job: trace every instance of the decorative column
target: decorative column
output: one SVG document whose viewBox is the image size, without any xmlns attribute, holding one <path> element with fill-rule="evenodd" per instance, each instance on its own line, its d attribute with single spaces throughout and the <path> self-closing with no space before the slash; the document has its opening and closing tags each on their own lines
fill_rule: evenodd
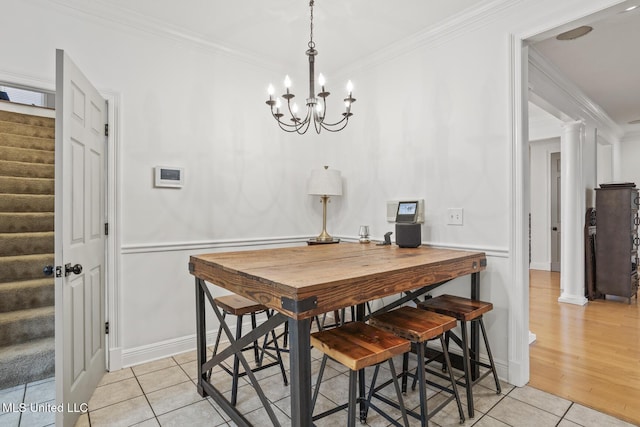
<svg viewBox="0 0 640 427">
<path fill-rule="evenodd" d="M 584 231 L 585 191 L 582 170 L 583 166 L 582 149 L 584 139 L 585 126 L 582 121 L 564 123 L 561 139 L 561 259 L 561 273 L 560 280 L 561 294 L 557 301 L 579 305 L 585 305 L 588 301 L 585 295 Z"/>
</svg>

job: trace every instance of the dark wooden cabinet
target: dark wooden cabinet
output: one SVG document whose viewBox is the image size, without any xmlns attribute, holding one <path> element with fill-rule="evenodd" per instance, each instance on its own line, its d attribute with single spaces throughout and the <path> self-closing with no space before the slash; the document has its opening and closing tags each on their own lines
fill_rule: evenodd
<svg viewBox="0 0 640 427">
<path fill-rule="evenodd" d="M 601 185 L 596 191 L 596 239 L 595 247 L 596 269 L 596 291 L 603 296 L 612 295 L 628 298 L 637 295 L 638 283 L 638 245 L 640 241 L 637 233 L 640 220 L 638 216 L 639 194 L 634 184 L 619 184 L 615 185 Z"/>
</svg>

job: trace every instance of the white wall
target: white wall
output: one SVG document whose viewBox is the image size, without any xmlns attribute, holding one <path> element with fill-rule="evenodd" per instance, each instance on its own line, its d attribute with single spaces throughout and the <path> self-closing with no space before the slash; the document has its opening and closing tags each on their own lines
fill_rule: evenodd
<svg viewBox="0 0 640 427">
<path fill-rule="evenodd" d="M 616 180 L 627 182 L 633 182 L 640 187 L 640 134 L 634 134 L 628 136 L 620 143 L 621 159 L 619 176 Z"/>
<path fill-rule="evenodd" d="M 546 29 L 615 2 L 610 0 L 571 1 L 534 0 L 498 2 L 491 13 L 468 17 L 438 34 L 427 33 L 422 39 L 410 40 L 407 48 L 351 66 L 345 73 L 355 81 L 358 93 L 353 121 L 345 131 L 335 135 L 286 136 L 272 123 L 264 104 L 265 73 L 259 65 L 153 34 L 148 34 L 67 10 L 48 2 L 27 3 L 11 0 L 5 3 L 0 38 L 19 42 L 0 44 L 1 75 L 26 75 L 50 85 L 54 78 L 54 48 L 64 48 L 99 88 L 119 93 L 121 101 L 120 144 L 121 219 L 121 302 L 122 353 L 131 363 L 175 351 L 174 341 L 186 346 L 195 330 L 193 311 L 193 278 L 187 273 L 187 255 L 235 240 L 264 240 L 315 235 L 320 231 L 320 204 L 305 194 L 304 183 L 310 169 L 327 164 L 344 172 L 345 194 L 330 205 L 328 230 L 335 236 L 355 236 L 359 225 L 367 222 L 375 239 L 392 229 L 385 219 L 385 200 L 409 197 L 426 199 L 423 241 L 440 245 L 485 250 L 490 262 L 482 278 L 482 297 L 494 302 L 494 311 L 486 316 L 493 350 L 502 376 L 508 379 L 510 363 L 520 363 L 525 356 L 509 354 L 508 339 L 529 326 L 518 322 L 522 314 L 510 315 L 509 302 L 515 289 L 525 287 L 527 283 L 512 283 L 514 253 L 510 253 L 512 196 L 511 61 L 509 34 Z M 185 188 L 178 190 L 152 188 L 152 166 L 159 164 L 185 167 Z M 452 207 L 464 208 L 464 226 L 446 226 L 446 209 Z M 459 281 L 446 290 L 468 295 L 468 281 Z M 28 17 L 40 31 L 24 33 L 20 23 Z"/>
</svg>

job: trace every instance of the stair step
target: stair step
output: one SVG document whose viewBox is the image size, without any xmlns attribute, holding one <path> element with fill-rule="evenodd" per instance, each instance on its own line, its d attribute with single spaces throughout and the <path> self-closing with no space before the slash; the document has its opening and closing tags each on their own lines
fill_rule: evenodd
<svg viewBox="0 0 640 427">
<path fill-rule="evenodd" d="M 16 256 L 0 257 L 0 283 L 43 278 L 43 269 L 45 265 L 54 265 L 54 254 L 38 254 L 34 255 L 26 255 Z"/>
<path fill-rule="evenodd" d="M 0 212 L 54 212 L 54 195 L 43 195 L 3 194 L 0 198 Z"/>
<path fill-rule="evenodd" d="M 19 113 L 8 111 L 0 110 L 0 121 L 11 122 L 43 127 L 51 128 L 55 128 L 55 118 L 38 116 L 27 114 Z"/>
<path fill-rule="evenodd" d="M 36 178 L 18 177 L 0 176 L 0 194 L 29 194 L 52 195 L 54 194 L 55 186 L 55 181 L 51 178 Z"/>
<path fill-rule="evenodd" d="M 0 347 L 23 343 L 30 340 L 50 337 L 54 336 L 54 324 L 55 308 L 52 306 L 44 307 L 0 313 Z"/>
<path fill-rule="evenodd" d="M 5 133 L 28 136 L 32 136 L 42 138 L 55 138 L 55 129 L 52 127 L 47 127 L 30 125 L 0 120 L 0 133 Z"/>
<path fill-rule="evenodd" d="M 53 164 L 20 162 L 14 161 L 9 161 L 0 159 L 0 175 L 6 176 L 19 177 L 44 178 L 55 178 L 55 167 Z"/>
<path fill-rule="evenodd" d="M 47 232 L 12 233 L 0 233 L 0 257 L 37 254 L 49 254 L 54 252 L 54 231 Z"/>
<path fill-rule="evenodd" d="M 55 370 L 55 338 L 43 338 L 11 346 L 0 347 L 0 390 L 54 376 Z"/>
<path fill-rule="evenodd" d="M 54 164 L 55 160 L 55 153 L 52 151 L 32 149 L 0 146 L 0 159 L 19 162 L 27 163 L 50 164 Z"/>
<path fill-rule="evenodd" d="M 38 212 L 34 213 L 28 212 L 22 212 L 18 213 L 10 212 L 0 212 L 0 233 L 38 232 L 53 231 L 54 229 L 54 212 Z"/>
<path fill-rule="evenodd" d="M 0 133 L 0 146 L 34 149 L 50 151 L 54 151 L 55 147 L 55 139 L 47 138 L 42 138 L 19 135 L 12 134 Z"/>
<path fill-rule="evenodd" d="M 54 283 L 54 278 L 50 277 L 44 277 L 46 278 L 14 282 L 4 283 L 0 283 L 0 313 L 11 311 L 50 306 L 54 306 L 54 296 L 55 292 Z"/>
</svg>

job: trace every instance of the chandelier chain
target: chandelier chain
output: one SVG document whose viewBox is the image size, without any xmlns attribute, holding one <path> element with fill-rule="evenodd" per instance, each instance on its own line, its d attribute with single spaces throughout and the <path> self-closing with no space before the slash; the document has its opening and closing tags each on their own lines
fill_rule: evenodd
<svg viewBox="0 0 640 427">
<path fill-rule="evenodd" d="M 314 0 L 311 0 L 309 4 L 310 8 L 310 40 L 308 44 L 309 49 L 313 49 L 315 48 L 315 44 L 313 40 L 313 19 L 314 17 L 313 12 Z"/>
</svg>

